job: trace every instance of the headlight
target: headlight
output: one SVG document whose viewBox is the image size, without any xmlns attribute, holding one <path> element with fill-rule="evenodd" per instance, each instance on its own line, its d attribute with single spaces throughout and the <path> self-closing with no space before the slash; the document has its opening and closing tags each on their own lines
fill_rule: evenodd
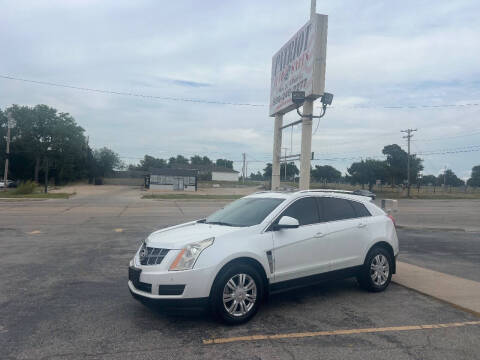
<svg viewBox="0 0 480 360">
<path fill-rule="evenodd" d="M 198 257 L 202 251 L 206 248 L 210 246 L 214 243 L 214 237 L 205 240 L 190 244 L 183 248 L 169 268 L 170 271 L 174 271 L 187 270 L 192 269 Z"/>
</svg>

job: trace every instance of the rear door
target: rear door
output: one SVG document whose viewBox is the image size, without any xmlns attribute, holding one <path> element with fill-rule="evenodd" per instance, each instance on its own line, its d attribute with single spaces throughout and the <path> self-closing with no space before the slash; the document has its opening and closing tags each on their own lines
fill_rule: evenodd
<svg viewBox="0 0 480 360">
<path fill-rule="evenodd" d="M 363 255 L 365 246 L 369 243 L 370 224 L 368 217 L 370 214 L 362 203 L 341 198 L 329 197 L 319 197 L 320 205 L 323 210 L 324 217 L 329 226 L 329 241 L 331 260 L 331 270 L 337 270 L 351 267 L 363 264 Z"/>
<path fill-rule="evenodd" d="M 305 197 L 296 200 L 276 219 L 276 223 L 283 216 L 289 216 L 298 220 L 300 224 L 298 228 L 273 231 L 274 243 L 275 282 L 289 280 L 316 274 L 328 271 L 329 267 L 329 258 L 327 242 L 328 225 L 321 222 L 317 201 L 314 197 Z"/>
</svg>

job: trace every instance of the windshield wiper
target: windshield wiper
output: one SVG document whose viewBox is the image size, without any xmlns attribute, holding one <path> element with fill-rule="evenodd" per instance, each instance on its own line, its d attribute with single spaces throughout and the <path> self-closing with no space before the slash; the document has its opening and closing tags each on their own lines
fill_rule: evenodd
<svg viewBox="0 0 480 360">
<path fill-rule="evenodd" d="M 218 221 L 213 221 L 211 222 L 204 222 L 207 224 L 221 225 L 226 226 L 236 226 L 236 225 L 224 222 Z"/>
</svg>

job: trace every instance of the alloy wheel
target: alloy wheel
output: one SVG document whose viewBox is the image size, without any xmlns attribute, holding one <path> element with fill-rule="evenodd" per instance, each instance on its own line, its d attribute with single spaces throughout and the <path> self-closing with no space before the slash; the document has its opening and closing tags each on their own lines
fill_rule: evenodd
<svg viewBox="0 0 480 360">
<path fill-rule="evenodd" d="M 255 282 L 251 276 L 247 274 L 241 273 L 233 276 L 228 280 L 223 290 L 223 304 L 227 312 L 231 315 L 237 317 L 244 316 L 251 311 L 255 304 L 257 297 L 257 287 Z"/>
<path fill-rule="evenodd" d="M 377 254 L 371 261 L 370 271 L 370 275 L 373 283 L 377 286 L 383 286 L 387 282 L 389 275 L 389 264 L 388 260 L 386 256 L 382 254 Z"/>
</svg>

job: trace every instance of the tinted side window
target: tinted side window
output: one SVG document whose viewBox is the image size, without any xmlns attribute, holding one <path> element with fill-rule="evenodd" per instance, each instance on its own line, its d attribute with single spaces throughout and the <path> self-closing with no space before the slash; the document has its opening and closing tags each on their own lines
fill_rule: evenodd
<svg viewBox="0 0 480 360">
<path fill-rule="evenodd" d="M 326 221 L 333 221 L 337 220 L 348 219 L 357 217 L 353 207 L 348 200 L 336 198 L 322 197 L 321 201 L 323 209 L 323 215 Z"/>
<path fill-rule="evenodd" d="M 364 217 L 371 216 L 370 212 L 368 210 L 364 205 L 360 203 L 355 201 L 351 201 L 350 203 L 353 207 L 356 213 L 357 217 Z"/>
<path fill-rule="evenodd" d="M 315 199 L 311 197 L 306 197 L 308 198 L 303 198 L 296 201 L 285 210 L 279 218 L 279 219 L 283 216 L 289 216 L 294 218 L 298 220 L 300 225 L 306 225 L 320 222 L 319 221 L 318 210 L 317 205 Z"/>
</svg>

